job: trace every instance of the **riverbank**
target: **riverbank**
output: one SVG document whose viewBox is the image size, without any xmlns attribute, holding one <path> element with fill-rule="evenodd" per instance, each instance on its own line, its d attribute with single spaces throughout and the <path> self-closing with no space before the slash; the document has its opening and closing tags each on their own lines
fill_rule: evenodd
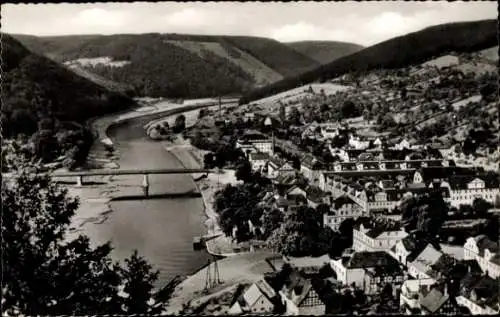
<svg viewBox="0 0 500 317">
<path fill-rule="evenodd" d="M 178 314 L 187 305 L 199 306 L 202 303 L 210 299 L 230 290 L 238 284 L 243 283 L 252 283 L 261 279 L 265 273 L 274 271 L 266 259 L 278 256 L 275 252 L 259 251 L 257 252 L 240 254 L 217 261 L 220 279 L 220 284 L 205 290 L 207 270 L 211 271 L 212 277 L 214 273 L 214 265 L 207 266 L 185 279 L 176 287 L 165 313 L 169 315 Z"/>
<path fill-rule="evenodd" d="M 206 177 L 194 182 L 197 186 L 204 204 L 204 209 L 207 219 L 205 223 L 208 235 L 212 235 L 223 234 L 206 242 L 206 247 L 208 252 L 213 255 L 227 257 L 242 253 L 238 251 L 238 244 L 233 242 L 231 237 L 226 237 L 219 226 L 218 215 L 213 208 L 215 193 L 220 189 L 229 184 L 235 185 L 242 182 L 235 179 L 235 170 L 221 170 L 220 174 L 208 174 Z M 203 157 L 206 152 L 191 145 L 190 142 L 179 135 L 175 138 L 173 142 L 162 142 L 165 149 L 177 157 L 177 158 L 185 168 L 203 168 Z M 202 175 L 196 174 L 192 174 L 193 180 L 197 179 Z"/>
<path fill-rule="evenodd" d="M 112 211 L 111 202 L 114 198 L 126 196 L 139 196 L 143 195 L 140 178 L 135 176 L 95 176 L 85 178 L 84 182 L 92 184 L 81 187 L 67 186 L 69 196 L 79 197 L 80 205 L 72 220 L 70 227 L 70 233 L 66 240 L 72 240 L 82 232 L 85 225 L 90 223 L 98 225 L 104 223 Z M 130 120 L 144 117 L 153 120 L 170 116 L 185 111 L 192 111 L 193 107 L 200 108 L 211 106 L 213 100 L 204 99 L 189 101 L 183 104 L 176 104 L 169 102 L 161 102 L 157 104 L 147 105 L 124 112 L 93 119 L 88 122 L 91 126 L 96 138 L 89 154 L 89 165 L 93 168 L 120 168 L 119 161 L 119 155 L 120 149 L 115 148 L 111 156 L 105 146 L 113 146 L 113 142 L 107 134 L 110 127 L 123 124 Z"/>
</svg>

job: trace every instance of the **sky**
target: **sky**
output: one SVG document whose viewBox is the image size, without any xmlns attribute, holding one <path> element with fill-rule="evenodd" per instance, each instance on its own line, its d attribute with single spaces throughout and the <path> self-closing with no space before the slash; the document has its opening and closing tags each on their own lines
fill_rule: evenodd
<svg viewBox="0 0 500 317">
<path fill-rule="evenodd" d="M 399 1 L 371 2 L 348 1 L 344 2 L 303 2 L 286 3 L 238 2 L 176 2 L 144 3 L 138 2 L 128 3 L 54 4 L 2 4 L 2 32 L 10 33 L 40 35 L 99 34 L 144 33 L 174 33 L 216 35 L 241 35 L 267 37 L 284 42 L 311 40 L 327 40 L 349 42 L 367 46 L 401 35 L 420 30 L 429 26 L 451 22 L 493 19 L 498 18 L 496 1 L 448 2 L 444 1 L 408 2 Z"/>
</svg>

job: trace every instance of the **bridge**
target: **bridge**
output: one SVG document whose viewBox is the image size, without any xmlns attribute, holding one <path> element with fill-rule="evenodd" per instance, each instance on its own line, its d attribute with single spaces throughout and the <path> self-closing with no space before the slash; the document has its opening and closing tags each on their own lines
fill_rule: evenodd
<svg viewBox="0 0 500 317">
<path fill-rule="evenodd" d="M 218 172 L 218 170 L 208 169 L 152 169 L 144 170 L 146 169 L 138 170 L 139 169 L 133 170 L 118 169 L 114 170 L 94 170 L 84 171 L 64 172 L 60 172 L 50 173 L 51 177 L 65 178 L 66 177 L 76 177 L 76 182 L 77 186 L 83 186 L 83 176 L 106 176 L 129 175 L 143 175 L 143 180 L 142 185 L 144 192 L 144 194 L 147 198 L 149 195 L 149 175 L 182 174 L 189 174 L 200 173 L 205 174 Z"/>
<path fill-rule="evenodd" d="M 179 169 L 136 169 L 132 170 L 120 169 L 112 169 L 90 170 L 82 171 L 60 172 L 49 173 L 50 177 L 65 178 L 76 178 L 76 186 L 84 186 L 83 178 L 91 176 L 107 176 L 130 175 L 143 175 L 143 180 L 142 185 L 145 196 L 149 196 L 149 175 L 181 174 L 193 174 L 198 173 L 202 174 L 215 173 L 219 173 L 219 169 L 186 169 L 183 168 Z M 10 177 L 10 173 L 2 173 L 2 177 Z"/>
</svg>

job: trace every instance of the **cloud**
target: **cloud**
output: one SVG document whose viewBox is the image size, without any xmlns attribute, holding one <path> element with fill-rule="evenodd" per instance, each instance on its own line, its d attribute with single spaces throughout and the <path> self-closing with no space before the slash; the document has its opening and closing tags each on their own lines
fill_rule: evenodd
<svg viewBox="0 0 500 317">
<path fill-rule="evenodd" d="M 210 14 L 207 12 L 199 9 L 193 8 L 186 8 L 168 15 L 165 18 L 165 20 L 169 26 L 183 28 L 194 28 L 209 25 L 211 21 Z"/>
<path fill-rule="evenodd" d="M 269 36 L 279 41 L 285 42 L 289 42 L 307 40 L 330 40 L 345 41 L 349 39 L 352 34 L 344 30 L 333 28 L 329 28 L 318 26 L 308 23 L 302 21 L 294 24 L 288 24 L 272 30 Z"/>
<path fill-rule="evenodd" d="M 108 10 L 100 8 L 91 8 L 80 11 L 71 21 L 76 26 L 83 28 L 87 27 L 94 28 L 98 27 L 109 28 L 114 28 L 123 26 L 127 24 L 132 17 L 131 12 L 116 10 Z"/>
<path fill-rule="evenodd" d="M 149 33 L 153 32 L 166 33 L 211 34 L 243 35 L 269 37 L 282 41 L 321 40 L 346 41 L 365 45 L 370 45 L 433 25 L 456 21 L 478 20 L 497 17 L 496 3 L 487 1 L 479 2 L 405 2 L 401 1 L 361 2 L 299 2 L 294 3 L 232 2 L 163 2 L 153 3 L 139 2 L 129 3 L 63 4 L 52 4 L 2 5 L 2 31 L 10 33 L 21 33 L 37 35 L 92 34 Z"/>
</svg>

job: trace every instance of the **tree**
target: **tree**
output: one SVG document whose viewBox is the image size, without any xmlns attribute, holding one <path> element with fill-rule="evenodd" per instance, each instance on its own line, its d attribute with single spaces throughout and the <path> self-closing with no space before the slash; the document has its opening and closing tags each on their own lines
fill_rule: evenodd
<svg viewBox="0 0 500 317">
<path fill-rule="evenodd" d="M 145 303 L 151 299 L 151 286 L 158 276 L 135 255 L 128 263 L 128 267 L 122 269 L 118 263 L 112 263 L 110 257 L 111 247 L 109 243 L 91 248 L 89 239 L 81 235 L 69 241 L 67 239 L 69 226 L 79 204 L 78 199 L 69 197 L 67 189 L 62 189 L 45 174 L 41 172 L 40 166 L 33 165 L 18 157 L 12 171 L 12 178 L 2 180 L 2 190 L 3 212 L 1 225 L 3 234 L 2 255 L 3 265 L 2 304 L 3 312 L 11 315 L 27 314 L 32 315 L 37 314 L 46 315 L 121 314 L 126 313 L 119 287 L 125 286 L 124 295 L 129 297 L 129 303 L 134 303 L 134 312 L 149 313 Z M 141 265 L 130 265 L 139 261 Z M 145 293 L 146 288 L 149 298 Z"/>
<path fill-rule="evenodd" d="M 479 217 L 484 217 L 488 214 L 488 210 L 492 208 L 493 206 L 492 204 L 488 202 L 481 198 L 477 198 L 475 199 L 474 200 L 472 206 L 476 216 Z"/>
<path fill-rule="evenodd" d="M 213 153 L 209 152 L 204 155 L 204 167 L 207 168 L 212 168 L 214 163 L 214 157 Z"/>
<path fill-rule="evenodd" d="M 244 182 L 248 182 L 252 180 L 252 169 L 251 165 L 249 161 L 245 161 L 239 165 L 236 170 L 235 175 L 237 179 L 237 180 L 241 180 Z"/>
<path fill-rule="evenodd" d="M 284 218 L 283 213 L 279 210 L 274 208 L 270 209 L 272 210 L 264 211 L 263 217 L 262 224 L 264 231 L 264 235 L 266 238 L 270 236 L 274 230 L 275 230 L 280 227 L 282 223 Z"/>
<path fill-rule="evenodd" d="M 361 115 L 360 109 L 350 100 L 346 100 L 342 105 L 340 110 L 340 114 L 341 118 L 347 118 L 356 117 L 360 115 Z"/>
<path fill-rule="evenodd" d="M 174 133 L 178 133 L 182 132 L 185 128 L 185 123 L 186 119 L 184 115 L 182 114 L 178 116 L 177 116 L 175 120 L 174 125 L 172 129 Z"/>
<path fill-rule="evenodd" d="M 286 110 L 284 105 L 282 103 L 279 107 L 279 118 L 282 123 L 283 124 L 286 120 Z"/>
<path fill-rule="evenodd" d="M 327 253 L 338 253 L 335 244 L 339 241 L 339 237 L 328 227 L 323 227 L 322 220 L 322 215 L 317 212 L 312 208 L 302 205 L 295 210 L 286 214 L 285 218 L 280 227 L 273 232 L 267 241 L 268 246 L 272 249 L 285 255 L 294 256 L 318 256 Z"/>
<path fill-rule="evenodd" d="M 288 120 L 294 125 L 300 125 L 300 119 L 301 117 L 300 112 L 299 112 L 297 107 L 296 106 L 292 106 L 290 109 L 289 117 Z"/>
<path fill-rule="evenodd" d="M 198 119 L 200 119 L 206 116 L 207 112 L 207 110 L 205 109 L 200 109 L 199 112 Z"/>
</svg>

